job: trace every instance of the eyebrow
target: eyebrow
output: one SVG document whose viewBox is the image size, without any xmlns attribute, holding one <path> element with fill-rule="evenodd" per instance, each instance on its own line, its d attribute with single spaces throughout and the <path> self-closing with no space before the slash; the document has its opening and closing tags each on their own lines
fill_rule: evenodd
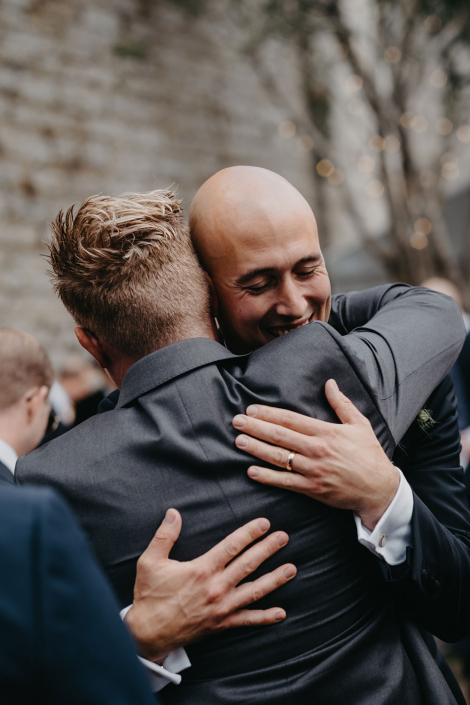
<svg viewBox="0 0 470 705">
<path fill-rule="evenodd" d="M 258 268 L 251 270 L 243 275 L 238 279 L 236 283 L 242 286 L 246 284 L 254 277 L 261 274 L 267 274 L 275 271 L 275 268 L 271 267 L 266 267 L 262 268 Z M 299 260 L 295 263 L 294 268 L 304 263 L 310 263 L 314 264 L 322 261 L 322 253 L 317 253 L 315 254 L 307 255 Z"/>
</svg>

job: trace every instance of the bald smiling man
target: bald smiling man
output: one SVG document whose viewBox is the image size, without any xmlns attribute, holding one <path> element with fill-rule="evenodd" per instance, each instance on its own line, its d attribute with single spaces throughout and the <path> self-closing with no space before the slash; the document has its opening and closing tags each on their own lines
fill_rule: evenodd
<svg viewBox="0 0 470 705">
<path fill-rule="evenodd" d="M 209 311 L 209 296 L 174 195 L 163 192 L 88 199 L 77 213 L 58 217 L 51 247 L 57 290 L 77 322 L 77 336 L 115 381 L 121 392 L 115 409 L 90 420 L 18 462 L 18 481 L 54 485 L 67 497 L 87 531 L 124 607 L 131 602 L 136 562 L 169 506 L 177 507 L 183 518 L 183 531 L 171 558 L 189 562 L 255 516 L 267 516 L 273 528 L 285 529 L 292 538 L 282 553 L 299 571 L 276 593 L 256 603 L 259 608 L 283 607 L 282 620 L 268 627 L 226 631 L 187 648 L 191 664 L 179 686 L 167 685 L 160 699 L 173 705 L 217 703 L 351 703 L 360 705 L 457 702 L 417 627 L 400 612 L 378 568 L 378 559 L 358 543 L 352 509 L 366 526 L 379 522 L 403 481 L 388 460 L 435 385 L 448 374 L 463 341 L 463 327 L 457 305 L 434 292 L 395 285 L 341 298 L 336 307 L 338 323 L 354 332 L 344 336 L 327 323 L 330 295 L 313 216 L 293 188 L 274 174 L 233 170 L 217 175 L 190 212 L 193 229 L 201 234 L 210 205 L 219 210 L 220 220 L 209 215 L 208 233 L 223 229 L 225 258 L 238 269 L 219 278 L 217 268 L 205 263 L 212 292 L 212 305 L 229 345 L 246 354 L 238 356 L 220 344 Z M 253 482 L 246 473 L 250 461 L 231 424 L 234 416 L 244 417 L 246 408 L 287 405 L 292 411 L 317 417 L 328 428 L 349 429 L 336 423 L 335 410 L 345 421 L 352 408 L 331 381 L 328 385 L 329 406 L 323 392 L 331 377 L 368 418 L 386 454 L 370 477 L 373 492 L 356 472 L 344 483 L 334 483 L 320 501 Z M 462 565 L 463 591 L 468 586 L 461 546 L 448 530 L 442 550 Z M 422 509 L 433 551 L 437 531 L 430 510 Z M 216 604 L 225 590 L 223 579 L 212 585 L 210 599 Z M 242 256 L 230 248 L 244 232 Z M 280 565 L 274 555 L 261 572 Z M 352 427 L 371 431 L 361 417 Z M 226 264 L 217 247 L 212 261 Z M 191 609 L 185 598 L 181 610 Z M 245 573 L 254 567 L 247 561 Z"/>
<path fill-rule="evenodd" d="M 467 583 L 469 567 L 469 513 L 463 495 L 463 474 L 460 466 L 456 402 L 450 378 L 445 378 L 424 405 L 432 421 L 426 427 L 416 419 L 394 455 L 395 464 L 403 470 L 398 488 L 393 482 L 398 473 L 383 452 L 365 419 L 356 409 L 340 418 L 347 426 L 322 424 L 294 413 L 259 405 L 234 418 L 234 427 L 244 433 L 236 439 L 237 446 L 263 461 L 263 465 L 248 468 L 250 478 L 267 485 L 292 490 L 338 507 L 351 508 L 360 500 L 373 502 L 374 495 L 382 499 L 377 511 L 355 514 L 359 541 L 382 560 L 378 565 L 394 593 L 397 605 L 421 626 L 451 642 L 470 630 Z M 333 312 L 329 279 L 321 250 L 315 218 L 308 203 L 292 185 L 275 173 L 255 167 L 234 167 L 218 172 L 201 186 L 191 205 L 189 220 L 192 240 L 209 281 L 212 308 L 227 347 L 238 354 L 248 353 L 291 331 L 314 320 L 328 321 L 343 334 L 362 322 L 349 312 L 350 322 L 347 326 L 341 312 L 344 296 L 333 297 Z M 453 681 L 435 648 L 434 640 L 426 638 L 429 648 L 438 660 L 447 679 Z M 432 530 L 422 513 L 419 499 L 415 506 L 415 494 L 433 513 Z M 453 532 L 452 553 L 458 560 L 449 560 L 448 532 Z M 429 546 L 430 533 L 442 539 Z M 282 472 L 266 468 L 266 463 L 279 467 Z M 294 476 L 285 471 L 287 463 L 294 470 Z M 334 400 L 327 385 L 327 398 Z M 296 453 L 289 460 L 289 450 Z"/>
<path fill-rule="evenodd" d="M 238 354 L 250 352 L 284 334 L 313 320 L 328 321 L 331 304 L 330 282 L 321 251 L 316 222 L 311 208 L 298 191 L 282 177 L 266 170 L 253 167 L 235 167 L 218 172 L 200 188 L 192 203 L 189 216 L 191 236 L 210 283 L 213 313 L 221 326 L 226 343 L 230 350 Z"/>
</svg>

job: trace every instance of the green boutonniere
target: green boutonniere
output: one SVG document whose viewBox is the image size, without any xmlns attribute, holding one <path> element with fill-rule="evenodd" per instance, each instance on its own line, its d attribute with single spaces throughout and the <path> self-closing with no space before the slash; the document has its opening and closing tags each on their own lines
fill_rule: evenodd
<svg viewBox="0 0 470 705">
<path fill-rule="evenodd" d="M 432 414 L 430 410 L 425 407 L 423 407 L 419 412 L 416 419 L 418 425 L 422 431 L 427 432 L 437 422 L 432 418 Z"/>
</svg>

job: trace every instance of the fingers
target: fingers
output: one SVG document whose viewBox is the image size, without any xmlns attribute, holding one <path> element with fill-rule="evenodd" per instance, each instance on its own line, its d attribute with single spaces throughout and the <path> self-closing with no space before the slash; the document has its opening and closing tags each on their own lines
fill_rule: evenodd
<svg viewBox="0 0 470 705">
<path fill-rule="evenodd" d="M 321 447 L 318 450 L 314 444 L 310 444 L 309 447 L 298 450 L 301 444 L 293 442 L 289 439 L 286 440 L 286 447 L 277 447 L 250 437 L 241 435 L 236 438 L 235 443 L 241 449 L 259 459 L 286 470 L 287 460 L 292 449 L 296 453 L 291 463 L 292 470 L 296 473 L 312 472 L 315 460 L 319 455 Z"/>
<path fill-rule="evenodd" d="M 301 434 L 310 435 L 316 435 L 322 432 L 325 426 L 329 426 L 328 422 L 316 419 L 294 412 L 280 408 L 261 405 L 250 405 L 246 411 L 246 416 L 242 415 L 237 415 L 234 419 L 234 427 L 241 430 L 243 427 L 235 422 L 236 418 L 238 420 L 256 419 L 269 422 L 297 432 Z"/>
<path fill-rule="evenodd" d="M 268 594 L 281 587 L 294 578 L 297 572 L 296 567 L 292 564 L 286 564 L 250 583 L 245 583 L 232 591 L 232 601 L 230 612 L 240 609 L 261 599 Z"/>
<path fill-rule="evenodd" d="M 254 437 L 283 448 L 300 452 L 305 452 L 307 438 L 305 434 L 294 431 L 279 425 L 242 415 L 237 415 L 233 420 L 234 427 Z M 250 445 L 246 436 L 239 436 L 236 440 L 236 444 L 240 449 L 254 452 L 248 448 Z M 279 464 L 284 459 L 280 457 Z"/>
<path fill-rule="evenodd" d="M 236 627 L 251 626 L 265 626 L 282 621 L 286 616 L 286 612 L 281 608 L 274 607 L 266 610 L 254 610 L 246 609 L 237 611 L 226 618 L 223 621 L 219 626 L 220 629 L 224 629 Z"/>
<path fill-rule="evenodd" d="M 259 459 L 285 469 L 290 450 L 295 450 L 295 447 L 291 445 L 286 448 L 282 448 L 265 443 L 256 439 L 251 438 L 242 435 L 237 437 L 235 441 L 237 447 L 253 455 Z"/>
<path fill-rule="evenodd" d="M 182 525 L 182 521 L 180 513 L 175 509 L 169 508 L 163 521 L 143 555 L 151 553 L 155 559 L 162 558 L 168 558 L 169 554 L 180 534 Z"/>
<path fill-rule="evenodd" d="M 229 588 L 234 587 L 254 571 L 266 560 L 273 555 L 288 543 L 289 539 L 288 535 L 282 531 L 278 531 L 265 538 L 260 542 L 246 550 L 243 554 L 234 560 L 224 571 L 224 578 Z"/>
<path fill-rule="evenodd" d="M 335 380 L 331 379 L 327 381 L 325 388 L 325 393 L 328 401 L 331 406 L 342 423 L 353 424 L 365 420 L 365 418 L 349 399 L 340 391 Z"/>
<path fill-rule="evenodd" d="M 311 489 L 311 483 L 303 476 L 297 472 L 289 472 L 291 471 L 282 472 L 257 466 L 251 466 L 248 470 L 248 476 L 252 479 L 258 482 L 275 487 L 286 489 L 303 493 Z M 296 459 L 294 457 L 294 467 Z"/>
<path fill-rule="evenodd" d="M 270 527 L 270 522 L 264 518 L 260 518 L 252 521 L 241 527 L 235 531 L 197 560 L 203 560 L 208 563 L 210 572 L 215 572 L 232 560 L 251 543 L 265 534 Z"/>
</svg>

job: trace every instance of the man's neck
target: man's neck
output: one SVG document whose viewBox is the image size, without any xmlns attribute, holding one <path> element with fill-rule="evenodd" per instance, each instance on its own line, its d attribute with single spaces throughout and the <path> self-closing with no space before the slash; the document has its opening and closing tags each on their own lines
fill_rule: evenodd
<svg viewBox="0 0 470 705">
<path fill-rule="evenodd" d="M 219 337 L 213 320 L 211 318 L 211 322 L 206 324 L 202 323 L 200 325 L 192 324 L 183 329 L 180 333 L 156 346 L 148 355 L 175 343 L 194 338 L 200 338 L 202 337 L 218 341 Z M 140 358 L 132 358 L 121 355 L 113 356 L 112 363 L 106 371 L 116 386 L 121 389 L 123 380 L 127 372 Z"/>
<path fill-rule="evenodd" d="M 24 454 L 24 450 L 21 443 L 21 432 L 18 431 L 23 427 L 20 421 L 13 412 L 9 418 L 6 414 L 0 414 L 0 441 L 12 449 L 17 456 Z"/>
</svg>

